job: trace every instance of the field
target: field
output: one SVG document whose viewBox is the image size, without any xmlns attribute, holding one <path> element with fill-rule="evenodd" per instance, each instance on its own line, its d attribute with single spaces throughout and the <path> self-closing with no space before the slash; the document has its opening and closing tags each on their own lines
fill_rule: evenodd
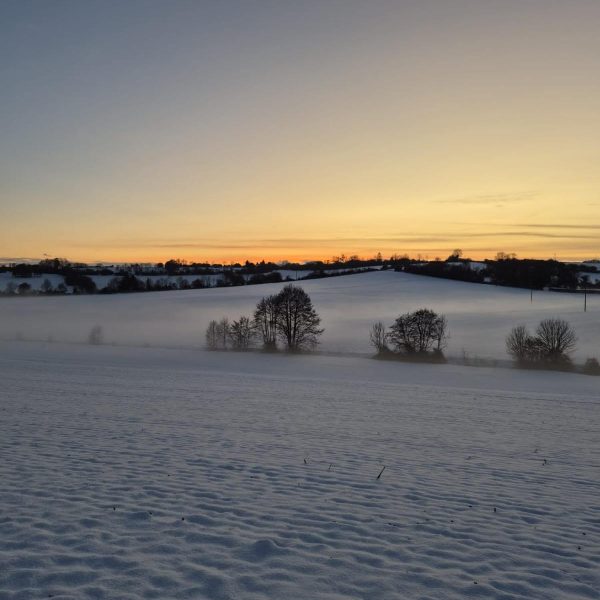
<svg viewBox="0 0 600 600">
<path fill-rule="evenodd" d="M 504 340 L 511 327 L 522 323 L 534 327 L 544 317 L 561 317 L 570 321 L 577 331 L 579 342 L 575 358 L 581 361 L 590 356 L 600 356 L 600 295 L 588 296 L 588 313 L 583 313 L 583 295 L 546 292 L 534 292 L 532 304 L 529 290 L 456 282 L 388 271 L 301 282 L 302 287 L 309 293 L 322 318 L 325 329 L 320 350 L 349 353 L 370 353 L 368 337 L 371 323 L 380 319 L 389 325 L 399 313 L 425 306 L 447 315 L 450 335 L 448 355 L 506 359 Z M 242 314 L 250 314 L 259 298 L 280 290 L 282 283 L 229 288 L 99 296 L 0 298 L 0 338 L 85 342 L 92 325 L 102 325 L 107 343 L 164 347 L 203 347 L 204 331 L 210 319 L 225 316 L 236 319 Z"/>
<path fill-rule="evenodd" d="M 528 292 L 440 281 L 391 273 L 373 273 L 305 283 L 328 329 L 322 346 L 332 354 L 290 357 L 259 354 L 211 353 L 199 349 L 207 319 L 250 311 L 256 298 L 277 288 L 270 286 L 102 297 L 13 299 L 2 303 L 2 328 L 6 336 L 56 341 L 0 341 L 0 598 L 120 599 L 165 598 L 246 599 L 320 598 L 521 599 L 596 599 L 600 588 L 600 447 L 598 441 L 600 396 L 598 379 L 574 374 L 379 362 L 364 357 L 369 322 L 426 304 L 448 314 L 452 335 L 450 352 L 502 357 L 504 329 L 516 322 L 533 323 L 544 316 L 565 316 L 577 327 L 583 356 L 593 352 L 598 339 L 598 299 L 584 315 L 571 296 L 538 293 L 531 306 Z M 98 322 L 114 346 L 76 344 Z"/>
</svg>

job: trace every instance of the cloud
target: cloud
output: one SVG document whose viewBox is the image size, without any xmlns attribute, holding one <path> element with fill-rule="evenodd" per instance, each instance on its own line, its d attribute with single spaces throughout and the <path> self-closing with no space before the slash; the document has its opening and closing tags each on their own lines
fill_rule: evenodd
<svg viewBox="0 0 600 600">
<path fill-rule="evenodd" d="M 484 194 L 446 199 L 435 200 L 434 202 L 440 204 L 482 205 L 501 205 L 523 202 L 529 200 L 539 195 L 538 191 L 525 191 L 521 192 L 516 192 L 497 194 Z"/>
<path fill-rule="evenodd" d="M 591 232 L 596 227 L 581 227 L 581 233 L 576 233 L 577 230 L 562 232 L 541 231 L 534 227 L 527 230 L 510 230 L 448 233 L 444 232 L 433 232 L 429 235 L 405 234 L 375 237 L 339 237 L 317 238 L 252 238 L 240 241 L 230 242 L 211 239 L 187 240 L 170 240 L 166 239 L 144 240 L 137 242 L 116 240 L 100 244 L 75 244 L 74 247 L 125 249 L 137 248 L 170 250 L 174 251 L 181 250 L 216 251 L 223 250 L 255 251 L 301 249 L 330 249 L 334 251 L 353 251 L 361 248 L 398 247 L 431 244 L 443 244 L 454 246 L 472 239 L 531 238 L 566 240 L 595 240 L 599 237 Z"/>
<path fill-rule="evenodd" d="M 36 263 L 43 259 L 40 258 L 32 257 L 0 257 L 0 264 L 13 263 L 32 263 L 32 262 Z"/>
<path fill-rule="evenodd" d="M 260 249 L 295 248 L 330 247 L 339 249 L 345 245 L 404 243 L 427 243 L 448 242 L 460 236 L 456 236 L 445 234 L 424 236 L 411 235 L 388 237 L 345 237 L 311 238 L 275 238 L 255 239 L 239 242 L 225 242 L 210 240 L 190 240 L 186 241 L 176 240 L 145 240 L 137 243 L 129 241 L 125 242 L 116 241 L 99 244 L 73 244 L 77 247 L 134 248 L 190 249 L 244 249 L 249 250 Z"/>
<path fill-rule="evenodd" d="M 537 228 L 538 229 L 561 229 L 584 230 L 600 230 L 600 224 L 512 224 L 511 227 Z"/>
</svg>

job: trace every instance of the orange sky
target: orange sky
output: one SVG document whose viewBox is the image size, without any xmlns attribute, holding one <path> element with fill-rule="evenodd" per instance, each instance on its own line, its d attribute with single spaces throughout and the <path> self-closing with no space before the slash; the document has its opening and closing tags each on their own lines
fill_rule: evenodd
<svg viewBox="0 0 600 600">
<path fill-rule="evenodd" d="M 49 255 L 87 261 L 160 261 L 174 256 L 191 260 L 322 259 L 341 254 L 405 253 L 444 257 L 457 247 L 473 258 L 492 257 L 497 251 L 514 252 L 523 257 L 592 258 L 600 255 L 600 4 L 594 0 L 453 0 L 304 3 L 183 3 L 131 2 L 9 3 L 0 8 L 0 82 L 4 100 L 0 115 L 0 259 Z"/>
</svg>

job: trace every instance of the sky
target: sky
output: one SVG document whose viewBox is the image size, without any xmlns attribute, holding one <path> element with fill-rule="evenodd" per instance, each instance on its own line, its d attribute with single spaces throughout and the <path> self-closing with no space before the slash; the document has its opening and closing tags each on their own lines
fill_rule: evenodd
<svg viewBox="0 0 600 600">
<path fill-rule="evenodd" d="M 523 257 L 555 257 L 566 260 L 600 257 L 600 2 L 596 0 L 301 0 L 205 0 L 0 0 L 0 260 L 56 256 L 85 261 L 158 261 L 173 257 L 203 261 L 311 259 L 340 255 L 406 254 L 445 258 L 456 247 L 472 258 L 493 257 L 499 250 Z"/>
</svg>

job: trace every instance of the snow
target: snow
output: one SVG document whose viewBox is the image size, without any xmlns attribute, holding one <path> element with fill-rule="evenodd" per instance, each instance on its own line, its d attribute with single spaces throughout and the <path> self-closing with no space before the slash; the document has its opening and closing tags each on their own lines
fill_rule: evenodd
<svg viewBox="0 0 600 600">
<path fill-rule="evenodd" d="M 576 360 L 583 361 L 589 356 L 600 356 L 600 295 L 587 295 L 588 312 L 583 313 L 583 295 L 535 291 L 531 303 L 529 290 L 468 283 L 387 271 L 299 282 L 310 295 L 326 329 L 322 338 L 321 351 L 369 354 L 369 328 L 373 322 L 380 319 L 389 326 L 400 313 L 426 306 L 447 316 L 450 336 L 447 352 L 449 356 L 506 359 L 504 339 L 514 325 L 525 324 L 533 329 L 542 318 L 563 317 L 573 325 L 579 338 Z M 281 289 L 283 283 L 225 288 L 129 294 L 61 297 L 0 298 L 0 338 L 36 339 L 75 342 L 86 341 L 90 328 L 99 323 L 103 328 L 108 343 L 168 347 L 198 347 L 204 345 L 204 332 L 210 320 L 224 317 L 237 318 L 243 314 L 251 314 L 258 300 Z"/>
<path fill-rule="evenodd" d="M 599 386 L 596 378 L 570 374 L 382 362 L 355 356 L 288 356 L 171 349 L 5 341 L 0 348 L 0 599 L 65 598 L 103 598 L 133 600 L 152 598 L 243 599 L 321 598 L 326 600 L 410 598 L 433 599 L 596 599 L 600 588 Z M 91 317 L 124 309 L 134 300 L 142 317 L 155 317 L 161 307 L 190 316 L 186 302 L 208 311 L 208 303 L 200 293 L 167 292 L 105 298 L 60 299 Z M 366 275 L 326 280 L 332 287 L 345 278 L 347 287 L 312 288 L 330 320 L 333 298 L 347 292 L 346 309 L 359 297 L 348 288 Z M 248 302 L 248 288 L 207 291 L 219 312 Z M 385 313 L 388 299 L 375 300 L 363 286 L 364 307 L 354 306 L 357 315 L 376 306 Z M 29 299 L 22 305 L 36 316 L 60 313 L 54 301 L 37 314 Z M 492 309 L 481 299 L 483 314 Z M 50 299 L 35 299 L 41 307 Z"/>
<path fill-rule="evenodd" d="M 61 275 L 51 274 L 47 274 L 40 276 L 22 278 L 20 277 L 16 278 L 9 272 L 0 272 L 0 292 L 4 292 L 9 284 L 13 284 L 15 288 L 22 283 L 26 283 L 30 285 L 32 290 L 38 291 L 41 289 L 42 285 L 46 279 L 52 284 L 53 288 L 57 288 L 59 285 L 64 283 L 64 277 Z"/>
<path fill-rule="evenodd" d="M 250 313 L 260 297 L 278 291 L 283 284 L 134 294 L 0 299 L 0 585 L 1 599 L 130 599 L 169 598 L 270 600 L 283 598 L 368 599 L 596 599 L 600 588 L 599 378 L 573 374 L 497 368 L 395 363 L 368 359 L 368 328 L 378 318 L 389 324 L 397 314 L 426 305 L 447 315 L 451 334 L 448 354 L 504 358 L 504 336 L 513 325 L 557 316 L 569 319 L 580 336 L 578 358 L 598 354 L 600 296 L 589 296 L 586 314 L 577 295 L 535 292 L 531 304 L 528 291 L 449 281 L 389 271 L 300 282 L 311 296 L 326 328 L 320 354 L 301 356 L 206 351 L 202 349 L 204 331 L 209 319 Z M 103 326 L 105 346 L 82 344 L 95 323 Z"/>
</svg>

